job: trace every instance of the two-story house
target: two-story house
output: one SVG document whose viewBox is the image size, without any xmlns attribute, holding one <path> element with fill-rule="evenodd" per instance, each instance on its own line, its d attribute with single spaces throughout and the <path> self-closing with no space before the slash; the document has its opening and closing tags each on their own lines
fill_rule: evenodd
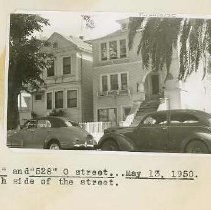
<svg viewBox="0 0 211 210">
<path fill-rule="evenodd" d="M 146 98 L 150 99 L 159 98 L 160 91 L 162 90 L 163 76 L 156 73 L 150 73 L 142 68 L 141 60 L 136 48 L 129 50 L 128 47 L 128 30 L 129 18 L 121 20 L 117 22 L 121 25 L 121 29 L 98 39 L 92 40 L 93 50 L 93 82 L 94 116 L 94 121 L 111 121 L 118 124 L 120 122 L 125 120 L 129 113 L 134 112 Z M 156 101 L 155 105 L 156 109 L 158 105 Z"/>
<path fill-rule="evenodd" d="M 65 37 L 57 33 L 53 33 L 47 41 L 51 44 L 43 49 L 45 51 L 52 54 L 53 58 L 48 61 L 48 67 L 44 70 L 42 75 L 45 85 L 41 87 L 39 91 L 33 94 L 32 99 L 32 110 L 36 115 L 41 116 L 45 116 L 50 114 L 53 110 L 56 111 L 62 110 L 63 114 L 67 117 L 74 121 L 80 122 L 87 121 L 93 121 L 93 102 L 92 79 L 92 49 L 91 45 L 86 42 L 82 40 L 82 37 L 79 38 L 70 36 L 69 37 Z"/>
<path fill-rule="evenodd" d="M 197 109 L 209 112 L 211 112 L 211 106 L 209 102 L 211 95 L 210 76 L 209 72 L 206 77 L 203 81 L 203 66 L 200 66 L 199 70 L 188 77 L 186 81 L 178 81 L 179 65 L 178 51 L 175 47 L 173 54 L 169 74 L 165 69 L 155 72 L 149 69 L 145 69 L 142 64 L 141 53 L 138 56 L 137 51 L 141 36 L 141 27 L 137 32 L 132 49 L 128 50 L 128 27 L 130 18 L 125 19 L 117 21 L 121 25 L 121 29 L 98 39 L 92 40 L 93 50 L 93 87 L 94 121 L 110 121 L 116 124 L 123 123 L 123 125 L 129 125 L 132 123 L 136 124 L 147 113 L 153 111 L 165 109 L 182 109 L 186 108 Z"/>
</svg>

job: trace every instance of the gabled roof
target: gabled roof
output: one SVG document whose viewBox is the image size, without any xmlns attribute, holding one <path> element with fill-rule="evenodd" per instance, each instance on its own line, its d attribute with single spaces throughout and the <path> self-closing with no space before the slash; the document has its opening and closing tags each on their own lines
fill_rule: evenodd
<svg viewBox="0 0 211 210">
<path fill-rule="evenodd" d="M 91 51 L 92 51 L 92 45 L 77 37 L 71 36 L 64 36 L 56 32 L 55 32 L 49 37 L 48 41 L 52 36 L 56 36 L 64 39 L 70 42 L 77 47 L 82 50 Z"/>
<path fill-rule="evenodd" d="M 65 37 L 66 39 L 74 44 L 78 47 L 82 49 L 89 50 L 91 51 L 92 49 L 92 45 L 86 42 L 80 38 L 71 36 L 67 36 L 69 37 Z"/>
</svg>

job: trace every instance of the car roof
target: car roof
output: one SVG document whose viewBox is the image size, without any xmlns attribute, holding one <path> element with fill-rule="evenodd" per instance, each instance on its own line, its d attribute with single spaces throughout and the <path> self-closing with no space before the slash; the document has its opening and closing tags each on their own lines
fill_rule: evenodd
<svg viewBox="0 0 211 210">
<path fill-rule="evenodd" d="M 168 112 L 173 113 L 186 113 L 198 115 L 204 116 L 208 116 L 211 117 L 211 115 L 208 113 L 200 110 L 188 109 L 174 109 L 170 110 L 162 110 L 154 112 L 151 113 L 164 113 Z"/>
</svg>

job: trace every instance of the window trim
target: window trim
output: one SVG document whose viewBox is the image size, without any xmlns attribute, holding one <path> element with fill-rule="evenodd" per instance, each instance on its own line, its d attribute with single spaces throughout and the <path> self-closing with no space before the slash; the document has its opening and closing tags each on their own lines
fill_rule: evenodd
<svg viewBox="0 0 211 210">
<path fill-rule="evenodd" d="M 55 59 L 48 59 L 47 62 L 52 61 L 53 61 L 53 75 L 48 76 L 48 69 L 50 68 L 45 69 L 47 70 L 46 73 L 47 78 L 50 78 L 55 76 Z"/>
<path fill-rule="evenodd" d="M 126 37 L 122 37 L 122 38 L 115 39 L 115 38 L 113 39 L 101 41 L 99 43 L 99 61 L 102 62 L 106 62 L 115 60 L 119 60 L 123 59 L 128 58 L 128 53 L 129 51 L 127 45 L 128 47 L 128 39 Z M 117 43 L 117 58 L 113 59 L 110 58 L 109 43 L 113 41 L 116 41 Z M 120 57 L 120 41 L 122 40 L 126 40 L 126 57 Z M 101 44 L 104 44 L 102 43 L 106 43 L 107 51 L 107 58 L 106 60 L 102 60 L 101 48 Z"/>
<path fill-rule="evenodd" d="M 106 91 L 112 91 L 111 89 L 111 85 L 110 76 L 112 75 L 116 75 L 117 73 L 118 77 L 118 90 L 122 90 L 121 74 L 127 74 L 127 88 L 129 88 L 129 72 L 127 71 L 125 72 L 121 72 L 111 73 L 101 74 L 100 77 L 100 91 L 103 92 L 102 81 L 103 76 L 107 76 L 107 84 L 108 90 Z"/>
<path fill-rule="evenodd" d="M 54 106 L 54 101 L 53 103 L 54 99 L 53 94 L 54 96 L 53 91 L 49 91 L 47 92 L 46 93 L 46 110 L 53 110 Z M 50 93 L 52 94 L 51 107 L 51 109 L 48 109 L 47 104 L 47 99 L 48 101 L 47 94 Z"/>
<path fill-rule="evenodd" d="M 77 109 L 79 106 L 79 90 L 75 88 L 71 89 L 67 89 L 66 92 L 66 108 L 69 109 Z M 68 99 L 67 95 L 68 91 L 76 91 L 77 93 L 77 101 L 76 99 L 77 103 L 77 106 L 75 107 L 68 107 Z"/>
<path fill-rule="evenodd" d="M 64 90 L 55 90 L 54 93 L 54 105 L 55 109 L 64 109 L 64 95 Z M 63 92 L 63 105 L 62 103 L 63 106 L 61 107 L 56 107 L 56 93 L 58 92 Z"/>
<path fill-rule="evenodd" d="M 72 73 L 72 66 L 71 63 L 72 65 L 72 60 L 71 56 L 63 56 L 62 59 L 62 75 L 71 75 Z M 70 69 L 69 73 L 64 73 L 64 60 L 65 58 L 69 58 L 70 62 Z"/>
</svg>

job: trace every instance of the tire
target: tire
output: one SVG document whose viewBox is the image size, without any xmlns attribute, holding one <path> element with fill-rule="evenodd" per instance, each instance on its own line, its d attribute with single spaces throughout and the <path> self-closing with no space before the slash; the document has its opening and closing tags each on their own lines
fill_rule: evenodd
<svg viewBox="0 0 211 210">
<path fill-rule="evenodd" d="M 118 144 L 113 140 L 106 140 L 100 147 L 101 150 L 106 151 L 119 151 L 120 150 Z"/>
<path fill-rule="evenodd" d="M 207 146 L 203 141 L 199 140 L 193 140 L 187 144 L 185 148 L 185 152 L 188 153 L 195 153 L 208 154 L 209 152 L 209 150 Z"/>
<path fill-rule="evenodd" d="M 61 149 L 60 145 L 58 141 L 53 141 L 49 142 L 49 143 L 47 148 L 51 150 L 60 150 Z"/>
</svg>

